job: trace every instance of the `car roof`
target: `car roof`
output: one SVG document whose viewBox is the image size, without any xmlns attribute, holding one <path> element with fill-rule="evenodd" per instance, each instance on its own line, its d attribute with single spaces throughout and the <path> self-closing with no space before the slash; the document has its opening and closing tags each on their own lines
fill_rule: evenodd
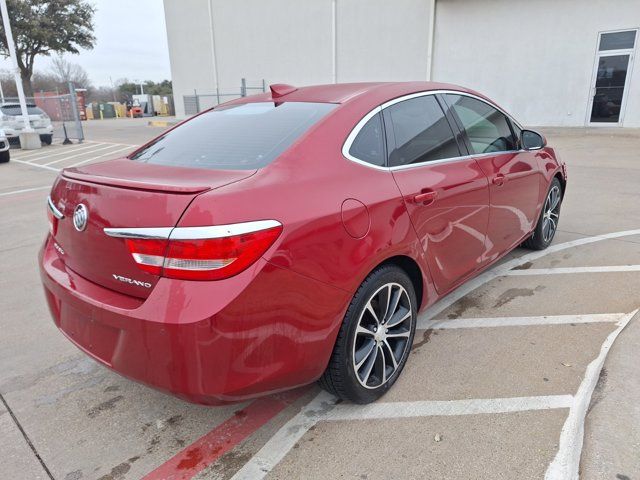
<svg viewBox="0 0 640 480">
<path fill-rule="evenodd" d="M 341 83 L 298 87 L 289 93 L 282 95 L 275 95 L 271 92 L 242 98 L 239 102 L 256 101 L 333 103 L 343 104 L 367 94 L 375 94 L 376 99 L 386 98 L 391 99 L 408 94 L 433 90 L 451 90 L 465 92 L 479 95 L 478 93 L 457 85 L 435 82 L 369 82 L 367 83 Z"/>
</svg>

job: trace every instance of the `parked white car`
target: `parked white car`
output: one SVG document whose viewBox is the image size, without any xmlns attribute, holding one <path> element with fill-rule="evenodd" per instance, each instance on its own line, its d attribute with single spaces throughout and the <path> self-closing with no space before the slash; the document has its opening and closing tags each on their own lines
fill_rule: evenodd
<svg viewBox="0 0 640 480">
<path fill-rule="evenodd" d="M 0 128 L 0 163 L 4 163 L 9 162 L 10 158 L 10 145 L 8 140 L 3 130 Z"/>
<path fill-rule="evenodd" d="M 5 134 L 10 140 L 19 136 L 24 127 L 23 119 L 19 103 L 5 103 L 0 106 L 0 129 L 4 130 Z M 53 127 L 50 118 L 42 109 L 31 103 L 27 103 L 27 110 L 31 127 L 39 134 L 42 142 L 48 145 L 52 143 Z"/>
</svg>

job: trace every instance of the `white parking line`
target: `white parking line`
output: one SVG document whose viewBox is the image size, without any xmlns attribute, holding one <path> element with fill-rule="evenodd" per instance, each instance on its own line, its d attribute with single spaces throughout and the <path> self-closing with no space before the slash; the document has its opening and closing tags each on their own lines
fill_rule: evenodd
<svg viewBox="0 0 640 480">
<path fill-rule="evenodd" d="M 574 400 L 573 395 L 553 395 L 551 396 L 513 397 L 505 398 L 477 399 L 467 399 L 443 401 L 423 401 L 375 403 L 367 405 L 341 404 L 336 406 L 323 420 L 368 420 L 433 416 L 450 416 L 484 414 L 493 414 L 564 408 L 570 408 Z"/>
<path fill-rule="evenodd" d="M 640 271 L 640 265 L 619 265 L 617 266 L 601 266 L 579 267 L 545 268 L 547 269 L 533 269 L 511 270 L 503 275 L 507 276 L 547 275 L 562 274 L 589 273 L 629 272 Z"/>
<path fill-rule="evenodd" d="M 96 145 L 84 145 L 86 146 L 74 147 L 62 147 L 54 149 L 56 150 L 63 150 L 56 153 L 52 153 L 46 149 L 43 153 L 42 149 L 35 152 L 28 153 L 20 155 L 17 155 L 17 158 L 21 160 L 29 159 L 28 162 L 36 161 L 42 158 L 48 158 L 61 155 L 72 153 L 90 148 L 95 148 Z"/>
<path fill-rule="evenodd" d="M 376 403 L 368 405 L 336 404 L 336 398 L 325 392 L 321 392 L 295 416 L 286 423 L 231 479 L 236 480 L 255 480 L 264 478 L 286 455 L 311 427 L 320 421 L 363 420 L 374 420 L 386 418 L 404 418 L 434 416 L 448 416 L 503 413 L 566 408 L 570 408 L 574 401 L 573 395 L 565 395 L 485 399 L 470 399 L 446 401 L 425 401 Z"/>
<path fill-rule="evenodd" d="M 44 165 L 37 164 L 35 163 L 31 163 L 24 161 L 12 158 L 11 161 L 16 163 L 39 168 L 44 169 L 55 172 L 59 172 L 61 169 Z"/>
<path fill-rule="evenodd" d="M 46 166 L 47 166 L 68 160 L 72 158 L 75 158 L 79 156 L 85 155 L 88 153 L 93 153 L 113 148 L 119 146 L 114 144 L 110 144 L 106 146 L 99 148 L 95 148 L 95 149 L 88 152 L 79 153 L 74 155 L 68 156 L 61 159 L 46 163 L 42 164 Z"/>
<path fill-rule="evenodd" d="M 620 321 L 616 330 L 609 334 L 602 346 L 599 355 L 587 367 L 583 381 L 579 387 L 561 432 L 558 452 L 546 471 L 545 480 L 579 480 L 579 467 L 584 435 L 584 423 L 593 392 L 598 381 L 607 354 L 618 335 L 639 311 L 635 310 Z"/>
<path fill-rule="evenodd" d="M 428 321 L 465 296 L 493 279 L 503 276 L 508 272 L 517 267 L 550 254 L 567 249 L 601 241 L 627 236 L 640 235 L 640 229 L 634 229 L 587 237 L 551 246 L 545 250 L 532 252 L 505 262 L 489 270 L 482 273 L 476 277 L 465 283 L 452 292 L 441 299 L 425 310 L 419 317 L 418 321 Z"/>
<path fill-rule="evenodd" d="M 0 196 L 6 196 L 34 191 L 51 189 L 51 185 L 46 186 L 36 187 L 31 188 L 23 189 L 0 193 Z"/>
<path fill-rule="evenodd" d="M 545 316 L 515 317 L 462 318 L 458 319 L 436 320 L 418 322 L 417 329 L 446 329 L 479 328 L 508 327 L 521 326 L 550 325 L 597 323 L 609 322 L 614 323 L 619 321 L 627 315 L 624 313 L 616 313 L 612 314 L 570 315 Z"/>
<path fill-rule="evenodd" d="M 266 443 L 232 478 L 236 480 L 243 479 L 260 479 L 265 477 L 284 457 L 292 449 L 296 443 L 320 417 L 325 417 L 334 409 L 337 399 L 326 392 L 321 392 L 296 415 L 283 426 Z M 533 252 L 511 260 L 483 273 L 432 305 L 418 319 L 418 324 L 429 325 L 429 320 L 475 289 L 521 265 L 558 251 L 605 240 L 640 234 L 640 229 L 615 232 L 579 239 L 552 246 L 542 251 Z M 577 458 L 579 462 L 584 424 L 584 416 L 577 409 L 577 404 L 588 404 L 593 390 L 581 386 L 571 406 L 567 422 L 572 421 L 563 428 L 557 460 L 552 463 L 549 468 L 552 472 L 548 480 L 573 479 L 578 477 L 554 476 L 557 470 L 561 476 L 569 459 Z M 617 330 L 610 334 L 602 348 L 600 356 L 589 365 L 599 366 L 595 374 L 596 367 L 587 369 L 588 376 L 582 382 L 591 385 L 591 379 L 594 374 L 596 382 L 607 352 L 619 332 L 630 319 L 624 316 Z M 560 466 L 554 470 L 550 468 L 555 464 Z"/>
<path fill-rule="evenodd" d="M 119 152 L 126 150 L 131 150 L 132 147 L 128 146 L 125 146 L 125 147 L 105 153 L 105 154 L 100 155 L 87 159 L 81 161 L 77 163 L 73 164 L 66 168 L 76 167 L 100 158 Z"/>
</svg>

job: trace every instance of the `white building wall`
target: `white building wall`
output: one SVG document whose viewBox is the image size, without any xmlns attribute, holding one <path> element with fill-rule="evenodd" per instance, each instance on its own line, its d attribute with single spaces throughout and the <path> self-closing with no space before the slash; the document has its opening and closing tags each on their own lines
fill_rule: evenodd
<svg viewBox="0 0 640 480">
<path fill-rule="evenodd" d="M 431 0 L 337 0 L 337 77 L 339 82 L 427 80 L 427 47 L 429 40 L 429 17 Z"/>
<path fill-rule="evenodd" d="M 599 31 L 640 28 L 640 0 L 537 0 L 533 1 L 493 0 L 437 0 L 433 74 L 433 79 L 464 85 L 486 94 L 528 125 L 585 126 Z M 631 72 L 627 93 L 627 104 L 624 126 L 640 127 L 640 66 L 636 57 L 635 72 Z M 637 51 L 640 37 L 636 42 Z"/>
<path fill-rule="evenodd" d="M 427 46 L 429 39 L 429 15 L 431 0 L 164 0 L 176 110 L 178 116 L 184 116 L 183 95 L 193 95 L 194 89 L 203 94 L 214 94 L 218 85 L 221 91 L 239 91 L 241 78 L 246 78 L 249 85 L 259 85 L 264 78 L 267 83 L 286 83 L 301 85 L 359 81 L 394 81 L 425 80 L 427 68 Z M 208 106 L 206 99 L 201 99 L 201 106 Z"/>
<path fill-rule="evenodd" d="M 208 0 L 165 0 L 164 4 L 169 53 L 176 115 L 180 117 L 184 116 L 183 95 L 193 95 L 194 90 L 203 91 L 208 89 L 215 84 L 215 72 L 213 50 L 211 39 L 211 31 L 208 13 Z"/>
</svg>

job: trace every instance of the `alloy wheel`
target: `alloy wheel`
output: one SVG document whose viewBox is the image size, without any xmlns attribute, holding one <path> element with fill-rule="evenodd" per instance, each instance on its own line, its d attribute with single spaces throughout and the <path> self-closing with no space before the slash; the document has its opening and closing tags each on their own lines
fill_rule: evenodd
<svg viewBox="0 0 640 480">
<path fill-rule="evenodd" d="M 560 189 L 556 184 L 550 190 L 545 201 L 543 218 L 542 233 L 543 240 L 547 243 L 551 241 L 557 229 L 559 215 L 561 194 Z"/>
<path fill-rule="evenodd" d="M 378 289 L 368 300 L 360 315 L 355 335 L 352 357 L 353 366 L 359 383 L 366 388 L 371 389 L 379 388 L 392 378 L 407 355 L 414 318 L 410 298 L 404 287 L 397 283 L 387 283 Z"/>
</svg>

